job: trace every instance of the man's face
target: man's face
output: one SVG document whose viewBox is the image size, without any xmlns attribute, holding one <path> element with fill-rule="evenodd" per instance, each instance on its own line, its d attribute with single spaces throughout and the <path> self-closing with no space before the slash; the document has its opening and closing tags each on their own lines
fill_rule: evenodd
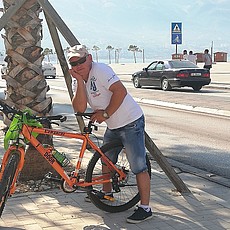
<svg viewBox="0 0 230 230">
<path fill-rule="evenodd" d="M 89 55 L 79 58 L 81 57 L 73 57 L 69 60 L 69 64 L 70 64 L 72 69 L 76 72 L 83 77 L 83 79 L 87 81 L 89 72 L 90 72 L 91 67 L 92 63 L 92 57 L 89 53 Z"/>
</svg>

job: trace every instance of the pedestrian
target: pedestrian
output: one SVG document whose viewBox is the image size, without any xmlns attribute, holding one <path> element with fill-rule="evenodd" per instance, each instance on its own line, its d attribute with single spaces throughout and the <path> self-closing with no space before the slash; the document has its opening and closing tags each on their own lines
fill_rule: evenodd
<svg viewBox="0 0 230 230">
<path fill-rule="evenodd" d="M 183 50 L 183 58 L 184 60 L 188 60 L 188 57 L 187 50 Z"/>
<path fill-rule="evenodd" d="M 193 51 L 189 51 L 188 60 L 193 63 L 196 64 L 197 64 L 197 57 L 194 53 L 193 55 Z"/>
<path fill-rule="evenodd" d="M 75 112 L 84 112 L 87 107 L 87 102 L 95 112 L 91 119 L 92 121 L 100 123 L 104 122 L 107 124 L 107 128 L 105 132 L 103 142 L 104 144 L 115 140 L 120 140 L 123 144 L 126 150 L 132 172 L 136 175 L 136 178 L 140 196 L 140 204 L 133 214 L 127 218 L 127 222 L 132 223 L 138 223 L 151 218 L 152 216 L 152 212 L 149 205 L 150 195 L 150 177 L 147 170 L 144 133 L 144 126 L 145 124 L 143 112 L 140 107 L 129 93 L 113 70 L 107 65 L 103 63 L 97 63 L 92 60 L 92 56 L 83 45 L 77 45 L 70 48 L 67 56 L 70 66 L 71 66 L 70 73 L 77 82 L 74 96 L 72 102 L 73 107 Z M 104 186 L 101 192 L 107 195 L 111 195 L 111 185 L 110 190 Z"/>
<path fill-rule="evenodd" d="M 206 49 L 204 51 L 204 68 L 205 68 L 210 70 L 212 67 L 212 58 L 210 54 L 209 55 L 209 51 L 210 50 Z"/>
</svg>

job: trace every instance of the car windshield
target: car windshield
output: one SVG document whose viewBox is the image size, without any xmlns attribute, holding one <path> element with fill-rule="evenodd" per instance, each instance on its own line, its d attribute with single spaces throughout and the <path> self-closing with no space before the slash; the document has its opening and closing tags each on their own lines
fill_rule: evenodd
<svg viewBox="0 0 230 230">
<path fill-rule="evenodd" d="M 181 61 L 177 60 L 179 61 L 169 61 L 169 63 L 171 67 L 176 69 L 181 68 L 198 68 L 198 66 L 189 61 Z"/>
</svg>

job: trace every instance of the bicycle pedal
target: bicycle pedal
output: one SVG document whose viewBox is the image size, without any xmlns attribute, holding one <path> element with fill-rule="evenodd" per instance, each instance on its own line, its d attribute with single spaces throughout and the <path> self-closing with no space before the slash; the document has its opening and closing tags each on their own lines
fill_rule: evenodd
<svg viewBox="0 0 230 230">
<path fill-rule="evenodd" d="M 53 176 L 54 175 L 50 172 L 48 173 L 44 176 L 45 179 L 56 182 L 61 182 L 61 179 Z"/>
<path fill-rule="evenodd" d="M 114 202 L 115 200 L 115 198 L 107 195 L 104 195 L 104 199 Z"/>
</svg>

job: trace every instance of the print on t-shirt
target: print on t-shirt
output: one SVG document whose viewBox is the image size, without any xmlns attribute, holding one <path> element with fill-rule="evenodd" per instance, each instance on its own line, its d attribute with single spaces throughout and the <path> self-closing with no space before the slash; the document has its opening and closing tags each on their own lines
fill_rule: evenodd
<svg viewBox="0 0 230 230">
<path fill-rule="evenodd" d="M 100 91 L 97 89 L 96 82 L 97 79 L 93 76 L 90 78 L 90 87 L 91 95 L 94 97 L 96 97 L 100 95 L 101 94 L 97 91 Z"/>
</svg>

